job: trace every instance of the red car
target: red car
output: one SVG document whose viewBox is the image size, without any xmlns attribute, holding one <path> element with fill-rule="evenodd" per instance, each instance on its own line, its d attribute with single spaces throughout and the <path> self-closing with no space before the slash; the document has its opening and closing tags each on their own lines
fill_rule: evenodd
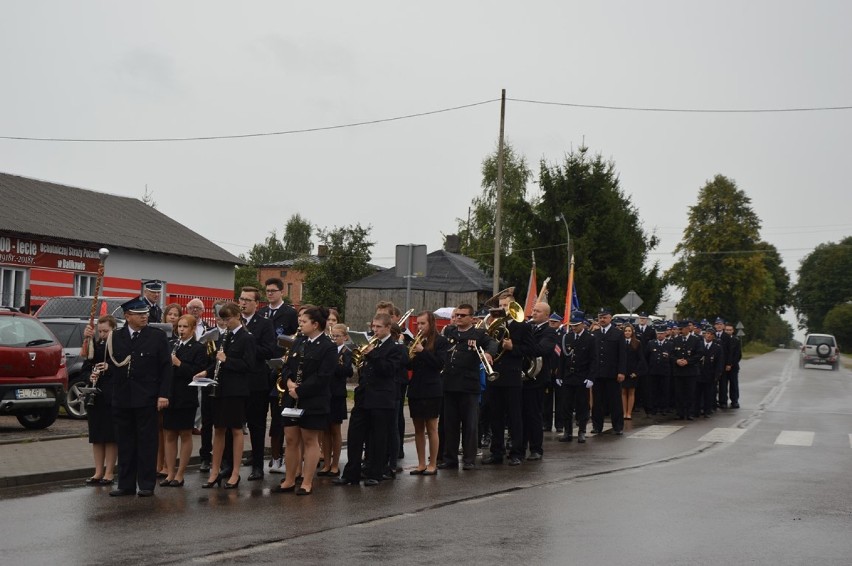
<svg viewBox="0 0 852 566">
<path fill-rule="evenodd" d="M 24 427 L 34 429 L 46 428 L 55 422 L 60 407 L 64 401 L 68 384 L 68 379 L 63 348 L 54 335 L 35 317 L 16 312 L 0 311 L 0 415 L 14 415 Z"/>
</svg>

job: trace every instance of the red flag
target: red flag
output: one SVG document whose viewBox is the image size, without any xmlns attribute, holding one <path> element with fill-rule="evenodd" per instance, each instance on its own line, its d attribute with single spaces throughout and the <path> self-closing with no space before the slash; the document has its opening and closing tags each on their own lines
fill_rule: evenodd
<svg viewBox="0 0 852 566">
<path fill-rule="evenodd" d="M 563 318 L 563 324 L 567 324 L 570 322 L 570 318 L 573 301 L 574 271 L 574 257 L 572 253 L 570 261 L 569 273 L 568 278 L 568 282 L 566 290 L 565 307 Z"/>
<path fill-rule="evenodd" d="M 533 252 L 532 259 L 532 264 L 525 304 L 524 313 L 527 318 L 531 316 L 533 308 L 536 302 L 538 294 L 537 287 L 535 258 Z"/>
</svg>

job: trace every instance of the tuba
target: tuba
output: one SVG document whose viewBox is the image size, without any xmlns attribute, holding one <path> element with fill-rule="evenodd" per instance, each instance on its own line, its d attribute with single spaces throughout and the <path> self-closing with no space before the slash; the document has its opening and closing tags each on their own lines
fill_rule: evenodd
<svg viewBox="0 0 852 566">
<path fill-rule="evenodd" d="M 277 342 L 278 346 L 283 350 L 282 358 L 282 367 L 288 362 L 291 351 L 300 333 L 298 330 L 297 332 L 292 335 L 282 335 L 278 337 Z M 276 389 L 279 394 L 279 406 L 282 404 L 283 396 L 287 391 L 283 378 L 281 367 L 277 368 L 277 378 L 275 384 Z"/>
<path fill-rule="evenodd" d="M 512 300 L 507 307 L 504 315 L 497 317 L 489 323 L 486 331 L 489 336 L 498 342 L 498 346 L 502 344 L 502 340 L 509 337 L 508 323 L 511 319 L 517 322 L 522 322 L 525 320 L 523 307 L 518 303 Z M 501 347 L 497 355 L 494 359 L 495 363 L 504 353 Z"/>
</svg>

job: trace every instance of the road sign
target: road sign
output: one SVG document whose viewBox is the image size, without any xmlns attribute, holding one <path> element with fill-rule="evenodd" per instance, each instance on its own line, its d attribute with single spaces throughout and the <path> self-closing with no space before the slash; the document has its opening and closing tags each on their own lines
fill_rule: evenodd
<svg viewBox="0 0 852 566">
<path fill-rule="evenodd" d="M 635 291 L 631 290 L 620 301 L 623 306 L 632 314 L 643 302 L 643 301 L 638 295 Z"/>
<path fill-rule="evenodd" d="M 744 326 L 742 322 L 741 321 L 736 324 L 736 329 L 740 330 L 740 331 L 744 330 Z"/>
<path fill-rule="evenodd" d="M 738 337 L 742 337 L 745 336 L 745 332 L 741 329 L 739 331 L 738 329 L 737 335 Z"/>
</svg>

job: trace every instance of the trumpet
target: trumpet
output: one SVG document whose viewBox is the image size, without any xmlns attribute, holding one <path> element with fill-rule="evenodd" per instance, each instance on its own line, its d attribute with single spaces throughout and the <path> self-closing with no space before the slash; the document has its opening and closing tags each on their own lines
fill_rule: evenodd
<svg viewBox="0 0 852 566">
<path fill-rule="evenodd" d="M 416 349 L 417 345 L 421 343 L 423 338 L 423 333 L 419 330 L 415 337 L 409 346 L 408 351 L 408 356 L 410 360 L 414 360 L 413 359 L 417 353 Z"/>
<path fill-rule="evenodd" d="M 476 344 L 475 349 L 486 372 L 487 380 L 492 382 L 497 380 L 499 377 L 499 373 L 495 371 L 492 366 L 489 362 L 484 351 L 481 346 L 477 345 Z"/>
<path fill-rule="evenodd" d="M 367 344 L 355 349 L 352 354 L 352 361 L 354 366 L 360 369 L 365 361 L 365 351 L 369 348 L 378 346 L 381 340 L 377 337 L 373 337 Z"/>
</svg>

